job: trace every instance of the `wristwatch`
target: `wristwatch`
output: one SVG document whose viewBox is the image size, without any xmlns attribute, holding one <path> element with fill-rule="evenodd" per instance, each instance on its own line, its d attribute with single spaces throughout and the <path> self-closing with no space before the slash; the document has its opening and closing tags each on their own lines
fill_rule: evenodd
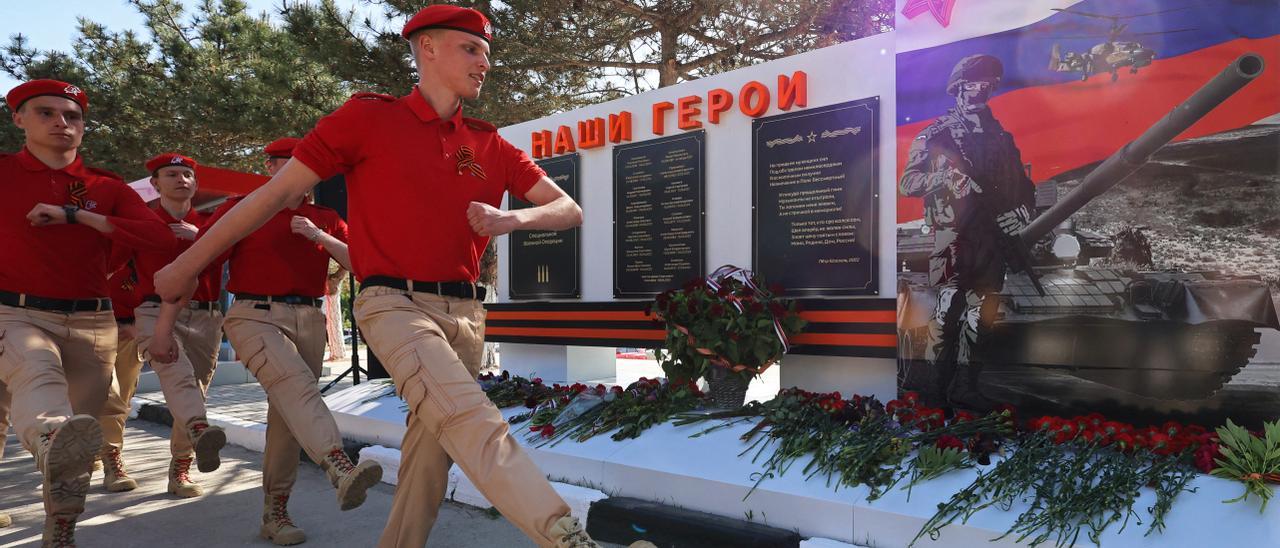
<svg viewBox="0 0 1280 548">
<path fill-rule="evenodd" d="M 76 224 L 77 222 L 75 217 L 76 213 L 80 208 L 76 206 L 72 205 L 64 205 L 63 207 L 65 214 L 67 224 Z"/>
</svg>

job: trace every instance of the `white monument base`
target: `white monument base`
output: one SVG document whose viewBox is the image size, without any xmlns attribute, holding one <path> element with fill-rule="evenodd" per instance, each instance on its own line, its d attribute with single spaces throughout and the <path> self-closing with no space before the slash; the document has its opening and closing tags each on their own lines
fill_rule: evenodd
<svg viewBox="0 0 1280 548">
<path fill-rule="evenodd" d="M 838 391 L 847 398 L 854 394 L 876 397 L 885 402 L 896 398 L 896 363 L 893 359 L 877 358 L 864 358 L 837 356 L 818 356 L 787 354 L 779 366 L 781 388 L 796 387 L 815 392 L 829 392 Z"/>
<path fill-rule="evenodd" d="M 752 475 L 763 470 L 760 464 L 751 462 L 752 455 L 738 456 L 748 447 L 738 438 L 752 426 L 744 423 L 696 438 L 689 438 L 713 423 L 678 428 L 668 423 L 655 426 L 636 439 L 614 442 L 606 434 L 581 443 L 565 441 L 555 446 L 531 447 L 524 424 L 513 426 L 512 434 L 551 480 L 595 489 L 617 496 L 629 496 L 798 531 L 803 536 L 875 547 L 906 547 L 937 507 L 974 479 L 975 470 L 956 471 L 914 488 L 909 502 L 905 491 L 896 489 L 869 503 L 865 487 L 833 489 L 824 477 L 805 479 L 803 469 L 810 459 L 801 457 L 786 474 L 765 480 L 751 495 Z M 1148 508 L 1154 504 L 1155 492 L 1145 488 L 1133 507 L 1137 514 L 1121 532 L 1118 525 L 1109 526 L 1100 537 L 1107 548 L 1151 547 L 1280 546 L 1280 504 L 1272 504 L 1261 514 L 1257 500 L 1229 505 L 1220 501 L 1236 497 L 1244 490 L 1240 483 L 1201 475 L 1188 486 L 1196 491 L 1181 494 L 1166 519 L 1167 530 L 1147 536 Z M 325 397 L 346 438 L 398 448 L 405 422 L 401 401 L 393 395 L 369 400 L 389 385 L 369 382 Z M 1011 538 L 989 542 L 1003 533 L 1026 506 L 1016 505 L 1007 511 L 991 507 L 977 513 L 969 523 L 947 526 L 936 541 L 923 536 L 916 547 L 998 547 L 1021 546 Z M 518 407 L 502 411 L 507 416 L 526 411 Z M 1076 546 L 1095 546 L 1082 535 Z"/>
<path fill-rule="evenodd" d="M 500 343 L 501 357 L 503 368 L 512 374 L 531 378 L 540 377 L 549 384 L 556 382 L 564 383 L 581 382 L 597 379 L 612 378 L 616 376 L 616 349 L 612 347 L 594 347 L 507 343 Z"/>
</svg>

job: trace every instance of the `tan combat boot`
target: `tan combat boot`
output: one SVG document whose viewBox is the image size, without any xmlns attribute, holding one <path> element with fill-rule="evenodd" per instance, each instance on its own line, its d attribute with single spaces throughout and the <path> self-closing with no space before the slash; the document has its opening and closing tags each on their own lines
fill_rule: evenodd
<svg viewBox="0 0 1280 548">
<path fill-rule="evenodd" d="M 337 495 L 341 510 L 348 510 L 358 507 L 365 501 L 367 489 L 378 483 L 382 476 L 382 467 L 376 462 L 369 459 L 354 466 L 342 448 L 334 448 L 323 458 L 323 466 L 333 486 L 337 488 Z"/>
<path fill-rule="evenodd" d="M 36 457 L 37 466 L 43 475 L 43 492 L 46 508 L 53 506 L 61 507 L 65 510 L 70 505 L 72 515 L 47 516 L 44 530 L 43 547 L 74 547 L 75 516 L 84 509 L 84 500 L 88 490 L 90 468 L 102 443 L 102 431 L 96 419 L 87 415 L 74 415 L 53 431 L 41 435 Z"/>
<path fill-rule="evenodd" d="M 555 548 L 602 548 L 599 544 L 591 538 L 575 517 L 565 515 L 554 523 L 549 535 L 556 541 Z M 653 543 L 641 540 L 632 543 L 628 548 L 657 548 Z"/>
<path fill-rule="evenodd" d="M 43 535 L 42 548 L 75 548 L 75 543 L 74 536 L 75 520 L 68 518 L 57 516 L 50 516 L 45 519 Z M 89 467 L 88 462 L 85 467 Z"/>
<path fill-rule="evenodd" d="M 287 512 L 288 495 L 273 496 L 267 495 L 265 501 L 263 517 L 263 523 L 260 529 L 260 536 L 276 545 L 285 546 L 299 544 L 306 541 L 306 534 L 292 522 Z"/>
<path fill-rule="evenodd" d="M 9 515 L 4 513 L 0 513 L 0 528 L 8 527 L 12 525 L 12 520 Z"/>
<path fill-rule="evenodd" d="M 219 451 L 226 445 L 226 433 L 221 427 L 209 425 L 205 418 L 197 417 L 188 422 L 187 431 L 195 452 L 195 460 L 199 471 L 205 473 L 217 470 L 220 465 Z"/>
<path fill-rule="evenodd" d="M 122 460 L 120 448 L 107 446 L 100 455 L 100 461 L 104 469 L 103 486 L 110 492 L 122 492 L 137 489 L 137 482 L 127 474 Z"/>
<path fill-rule="evenodd" d="M 182 498 L 190 498 L 199 496 L 203 494 L 201 486 L 195 483 L 190 479 L 189 474 L 193 459 L 192 457 L 184 457 L 182 458 L 172 458 L 169 469 L 168 480 L 168 492 Z"/>
</svg>

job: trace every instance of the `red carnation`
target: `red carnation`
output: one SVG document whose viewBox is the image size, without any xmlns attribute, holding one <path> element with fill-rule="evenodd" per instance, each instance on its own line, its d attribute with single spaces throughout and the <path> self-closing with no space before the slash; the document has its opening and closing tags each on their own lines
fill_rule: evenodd
<svg viewBox="0 0 1280 548">
<path fill-rule="evenodd" d="M 935 446 L 940 449 L 954 449 L 959 451 L 963 451 L 965 447 L 964 442 L 958 437 L 951 435 L 943 435 L 936 441 Z"/>
<path fill-rule="evenodd" d="M 1114 444 L 1123 452 L 1132 452 L 1136 447 L 1136 442 L 1134 436 L 1127 432 L 1120 432 L 1113 437 Z"/>
<path fill-rule="evenodd" d="M 1056 430 L 1058 419 L 1055 417 L 1047 416 L 1043 416 L 1032 421 L 1029 429 L 1036 432 L 1050 430 Z"/>
<path fill-rule="evenodd" d="M 1215 460 L 1222 457 L 1220 447 L 1217 443 L 1208 443 L 1201 446 L 1194 454 L 1194 459 L 1196 467 L 1204 473 L 1211 473 L 1213 469 L 1217 467 Z"/>
<path fill-rule="evenodd" d="M 1148 441 L 1150 445 L 1150 449 L 1157 455 L 1167 455 L 1172 454 L 1171 438 L 1162 432 L 1155 432 L 1149 436 Z"/>
</svg>

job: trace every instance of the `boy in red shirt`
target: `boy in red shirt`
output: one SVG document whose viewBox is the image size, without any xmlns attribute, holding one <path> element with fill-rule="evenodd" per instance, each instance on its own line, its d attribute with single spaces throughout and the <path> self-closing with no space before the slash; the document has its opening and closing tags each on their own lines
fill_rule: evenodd
<svg viewBox="0 0 1280 548">
<path fill-rule="evenodd" d="M 353 465 L 343 450 L 341 434 L 316 385 L 322 369 L 326 334 L 324 314 L 319 304 L 325 293 L 330 256 L 346 267 L 349 263 L 346 224 L 334 210 L 312 204 L 303 198 L 269 218 L 266 223 L 230 248 L 228 290 L 237 296 L 227 315 L 226 333 L 241 360 L 268 393 L 266 444 L 263 457 L 264 508 L 259 535 L 281 546 L 305 542 L 305 533 L 293 523 L 286 508 L 296 477 L 300 448 L 325 469 L 337 490 L 341 509 L 358 507 L 365 499 L 365 491 L 381 479 L 382 468 L 372 460 Z M 292 154 L 292 143 L 284 139 L 268 145 L 268 170 L 273 176 Z M 215 222 L 240 200 L 235 197 L 216 211 L 210 221 Z"/>
<path fill-rule="evenodd" d="M 44 537 L 45 546 L 74 546 L 74 523 L 83 510 L 91 465 L 102 444 L 102 432 L 94 416 L 101 412 L 108 389 L 118 338 L 108 290 L 108 255 L 112 243 L 148 248 L 172 247 L 174 235 L 117 175 L 85 166 L 78 153 L 89 103 L 86 93 L 76 86 L 56 80 L 36 80 L 17 86 L 5 96 L 15 124 L 25 132 L 25 147 L 16 154 L 0 155 L 0 247 L 5 250 L 5 260 L 0 261 L 0 381 L 7 385 L 12 398 L 10 412 L 13 425 L 24 447 L 34 455 L 42 477 L 46 514 Z"/>
</svg>

